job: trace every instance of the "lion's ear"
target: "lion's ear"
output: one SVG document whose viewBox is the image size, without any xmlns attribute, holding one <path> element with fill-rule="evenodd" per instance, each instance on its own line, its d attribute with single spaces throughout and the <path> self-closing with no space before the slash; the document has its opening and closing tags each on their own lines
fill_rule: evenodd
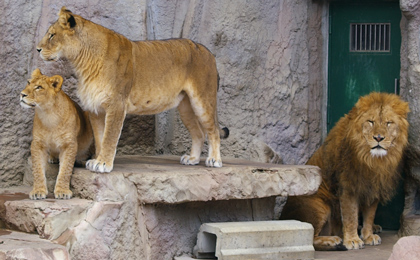
<svg viewBox="0 0 420 260">
<path fill-rule="evenodd" d="M 32 77 L 33 78 L 41 76 L 42 74 L 39 68 L 38 68 L 34 70 L 31 75 Z"/>
<path fill-rule="evenodd" d="M 70 29 L 75 27 L 76 25 L 76 21 L 74 17 L 70 11 L 63 6 L 58 14 L 59 16 L 58 20 L 60 25 L 65 29 Z"/>
<path fill-rule="evenodd" d="M 54 88 L 55 92 L 59 92 L 61 89 L 62 84 L 63 82 L 63 78 L 61 76 L 57 75 L 56 75 L 54 76 L 53 76 L 48 79 L 51 84 Z"/>
</svg>

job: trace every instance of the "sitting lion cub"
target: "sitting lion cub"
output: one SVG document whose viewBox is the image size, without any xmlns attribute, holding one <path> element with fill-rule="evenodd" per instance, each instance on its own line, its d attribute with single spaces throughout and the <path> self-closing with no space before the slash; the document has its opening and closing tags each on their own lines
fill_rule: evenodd
<svg viewBox="0 0 420 260">
<path fill-rule="evenodd" d="M 34 179 L 33 189 L 29 195 L 31 199 L 45 199 L 48 193 L 46 182 L 45 171 L 47 160 L 59 159 L 60 165 L 54 192 L 55 198 L 60 199 L 69 199 L 73 196 L 70 187 L 70 179 L 76 158 L 82 160 L 86 158 L 93 141 L 93 135 L 89 120 L 87 116 L 76 103 L 69 98 L 61 89 L 63 78 L 57 75 L 50 77 L 44 76 L 39 69 L 34 70 L 26 88 L 20 93 L 20 103 L 23 108 L 35 108 L 35 115 L 33 123 L 33 139 L 31 144 L 32 168 Z"/>
</svg>

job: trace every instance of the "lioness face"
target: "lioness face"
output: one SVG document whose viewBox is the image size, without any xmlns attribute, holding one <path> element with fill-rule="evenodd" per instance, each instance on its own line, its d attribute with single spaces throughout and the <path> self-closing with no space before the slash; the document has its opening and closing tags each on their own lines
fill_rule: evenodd
<svg viewBox="0 0 420 260">
<path fill-rule="evenodd" d="M 40 54 L 41 58 L 47 61 L 56 61 L 63 57 L 68 57 L 73 52 L 78 52 L 74 49 L 78 46 L 77 37 L 73 37 L 75 33 L 76 20 L 72 14 L 67 9 L 62 9 L 59 14 L 59 19 L 53 24 L 49 28 L 47 32 L 37 46 L 37 50 Z"/>
<path fill-rule="evenodd" d="M 44 60 L 51 61 L 55 61 L 59 60 L 62 54 L 62 50 L 63 42 L 64 38 L 62 33 L 56 33 L 60 31 L 60 29 L 54 27 L 58 27 L 53 24 L 48 30 L 44 37 L 43 38 L 40 42 L 37 47 L 38 52 L 40 52 L 40 57 Z"/>
<path fill-rule="evenodd" d="M 390 106 L 385 106 L 371 109 L 364 114 L 361 119 L 362 123 L 362 130 L 363 136 L 370 150 L 370 154 L 374 157 L 382 157 L 387 155 L 390 149 L 392 149 L 396 140 L 400 134 L 400 126 L 405 126 L 405 129 L 408 124 L 406 120 L 400 116 L 397 115 Z"/>
<path fill-rule="evenodd" d="M 39 69 L 37 69 L 32 73 L 32 78 L 28 80 L 28 84 L 27 85 L 20 95 L 20 105 L 25 108 L 29 108 L 42 107 L 51 102 L 56 94 L 61 90 L 61 85 L 63 81 L 62 77 L 57 75 L 52 77 L 48 77 L 41 74 Z"/>
</svg>

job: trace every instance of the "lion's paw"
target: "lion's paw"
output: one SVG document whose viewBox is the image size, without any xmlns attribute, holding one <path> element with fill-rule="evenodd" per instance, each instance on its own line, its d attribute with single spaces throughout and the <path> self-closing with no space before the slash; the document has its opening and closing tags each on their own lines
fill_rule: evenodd
<svg viewBox="0 0 420 260">
<path fill-rule="evenodd" d="M 374 224 L 373 227 L 373 233 L 376 234 L 383 232 L 382 231 L 382 227 L 379 225 Z"/>
<path fill-rule="evenodd" d="M 380 236 L 376 235 L 377 234 L 373 234 L 367 237 L 368 238 L 363 238 L 364 243 L 367 245 L 377 245 L 381 244 L 381 240 Z"/>
<path fill-rule="evenodd" d="M 30 199 L 35 200 L 41 199 L 45 199 L 47 197 L 48 193 L 47 189 L 43 188 L 39 188 L 35 189 L 35 187 L 30 193 L 29 195 Z"/>
<path fill-rule="evenodd" d="M 73 195 L 71 190 L 67 189 L 55 188 L 54 194 L 56 199 L 71 199 L 72 195 Z"/>
<path fill-rule="evenodd" d="M 342 244 L 342 240 L 340 237 L 336 236 L 318 236 L 314 237 L 314 245 L 321 246 L 335 247 L 341 244 Z"/>
<path fill-rule="evenodd" d="M 217 160 L 213 158 L 209 157 L 206 160 L 206 166 L 209 167 L 214 167 L 218 168 L 222 167 L 222 162 L 221 160 Z"/>
<path fill-rule="evenodd" d="M 348 249 L 350 250 L 353 249 L 363 249 L 364 247 L 364 242 L 358 237 L 356 237 L 352 239 L 346 239 L 343 241 L 343 245 Z"/>
<path fill-rule="evenodd" d="M 53 164 L 58 164 L 59 163 L 59 159 L 52 156 L 49 156 L 48 161 L 48 163 Z"/>
<path fill-rule="evenodd" d="M 197 165 L 199 163 L 200 159 L 201 158 L 192 157 L 188 155 L 187 156 L 186 154 L 182 156 L 180 160 L 180 163 L 184 165 Z"/>
<path fill-rule="evenodd" d="M 113 164 L 111 163 L 105 163 L 104 161 L 96 159 L 90 159 L 92 160 L 88 160 L 86 164 L 86 168 L 91 171 L 96 172 L 103 173 L 107 173 L 111 172 L 113 168 Z"/>
</svg>

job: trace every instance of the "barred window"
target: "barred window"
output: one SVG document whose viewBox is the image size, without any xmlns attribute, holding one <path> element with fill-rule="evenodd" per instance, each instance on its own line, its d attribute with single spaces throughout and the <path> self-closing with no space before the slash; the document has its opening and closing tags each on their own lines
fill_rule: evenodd
<svg viewBox="0 0 420 260">
<path fill-rule="evenodd" d="M 350 23 L 350 52 L 390 52 L 390 23 Z"/>
</svg>

